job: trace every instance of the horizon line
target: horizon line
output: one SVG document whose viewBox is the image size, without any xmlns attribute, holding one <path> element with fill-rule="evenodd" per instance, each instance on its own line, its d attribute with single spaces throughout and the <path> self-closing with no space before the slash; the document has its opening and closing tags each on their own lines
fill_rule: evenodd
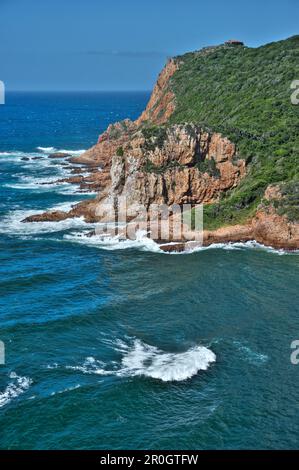
<svg viewBox="0 0 299 470">
<path fill-rule="evenodd" d="M 46 90 L 47 89 L 41 90 L 34 90 L 28 89 L 29 90 L 14 89 L 6 90 L 6 93 L 119 93 L 128 93 L 132 92 L 134 93 L 138 92 L 142 93 L 147 92 L 151 92 L 152 90 L 153 89 L 149 89 L 125 90 L 127 89 L 121 90 L 97 90 L 99 89 L 91 90 L 86 90 L 82 89 L 74 90 L 62 90 L 64 89 L 58 90 L 50 90 L 52 89 Z"/>
</svg>

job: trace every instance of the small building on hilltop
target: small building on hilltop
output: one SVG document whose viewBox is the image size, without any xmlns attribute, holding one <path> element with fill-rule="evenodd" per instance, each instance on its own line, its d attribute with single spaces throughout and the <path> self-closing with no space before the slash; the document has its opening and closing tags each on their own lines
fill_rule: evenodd
<svg viewBox="0 0 299 470">
<path fill-rule="evenodd" d="M 243 45 L 245 44 L 241 41 L 232 39 L 227 41 L 224 43 L 227 45 Z"/>
</svg>

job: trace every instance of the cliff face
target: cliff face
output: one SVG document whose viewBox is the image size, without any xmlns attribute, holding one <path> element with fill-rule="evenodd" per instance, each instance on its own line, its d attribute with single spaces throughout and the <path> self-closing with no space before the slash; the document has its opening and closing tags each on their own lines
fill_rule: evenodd
<svg viewBox="0 0 299 470">
<path fill-rule="evenodd" d="M 110 199 L 114 195 L 124 195 L 130 203 L 144 204 L 147 208 L 151 203 L 159 203 L 174 204 L 210 202 L 218 199 L 220 193 L 236 186 L 245 173 L 245 160 L 238 157 L 235 145 L 219 133 L 210 133 L 193 124 L 154 128 L 143 128 L 130 121 L 125 121 L 111 126 L 100 137 L 98 143 L 75 161 L 82 163 L 99 165 L 102 169 L 102 178 L 106 178 L 106 185 L 98 196 L 98 200 L 104 199 L 109 194 Z"/>
<path fill-rule="evenodd" d="M 145 110 L 137 120 L 135 124 L 139 125 L 148 121 L 155 124 L 162 124 L 168 121 L 175 108 L 175 96 L 173 92 L 168 89 L 169 81 L 179 66 L 178 60 L 170 59 L 160 74 L 154 88 L 148 104 Z"/>
<path fill-rule="evenodd" d="M 245 173 L 245 160 L 238 158 L 234 144 L 219 134 L 211 134 L 193 125 L 175 125 L 162 130 L 157 134 L 149 135 L 150 131 L 137 130 L 132 136 L 130 140 L 122 146 L 122 156 L 113 155 L 110 171 L 112 182 L 108 190 L 108 197 L 125 196 L 129 204 L 141 204 L 148 208 L 151 203 L 164 204 L 176 204 L 210 202 L 217 200 L 221 192 L 236 186 Z"/>
</svg>

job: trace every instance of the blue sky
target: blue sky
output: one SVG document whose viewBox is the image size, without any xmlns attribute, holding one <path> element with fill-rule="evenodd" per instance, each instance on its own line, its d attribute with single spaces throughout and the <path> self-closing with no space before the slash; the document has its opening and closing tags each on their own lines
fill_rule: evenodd
<svg viewBox="0 0 299 470">
<path fill-rule="evenodd" d="M 0 0 L 0 80 L 4 81 L 7 90 L 150 90 L 167 57 L 213 44 L 221 43 L 230 38 L 240 39 L 252 47 L 298 34 L 299 0 L 293 0 L 142 0 Z"/>
</svg>

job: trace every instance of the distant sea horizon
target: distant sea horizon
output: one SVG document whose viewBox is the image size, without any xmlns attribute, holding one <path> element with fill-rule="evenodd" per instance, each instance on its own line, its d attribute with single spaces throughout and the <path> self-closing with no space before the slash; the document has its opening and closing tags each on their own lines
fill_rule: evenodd
<svg viewBox="0 0 299 470">
<path fill-rule="evenodd" d="M 19 89 L 17 90 L 6 90 L 6 93 L 10 94 L 19 93 L 38 93 L 42 94 L 53 93 L 148 93 L 150 94 L 152 90 L 151 89 L 129 90 L 78 90 L 80 89 L 72 90 L 65 90 L 61 89 L 53 90 L 54 89 L 46 90 L 30 90 L 32 89 L 24 90 Z"/>
</svg>

